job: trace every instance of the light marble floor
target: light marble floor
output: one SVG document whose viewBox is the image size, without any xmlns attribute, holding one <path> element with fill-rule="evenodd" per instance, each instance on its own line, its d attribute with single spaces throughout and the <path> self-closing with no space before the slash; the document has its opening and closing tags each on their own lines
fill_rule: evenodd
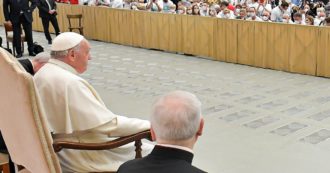
<svg viewBox="0 0 330 173">
<path fill-rule="evenodd" d="M 203 112 L 206 123 L 204 133 L 195 147 L 194 165 L 211 173 L 330 173 L 330 79 L 256 68 L 214 61 L 188 56 L 124 46 L 96 41 L 91 41 L 93 58 L 90 62 L 88 71 L 82 76 L 90 82 L 97 90 L 107 105 L 109 109 L 117 114 L 148 119 L 152 101 L 159 95 L 174 90 L 185 90 L 195 93 L 201 100 L 203 104 Z M 45 45 L 45 50 L 49 49 L 43 33 L 34 32 L 34 40 Z M 0 34 L 4 39 L 4 30 L 1 26 Z"/>
</svg>

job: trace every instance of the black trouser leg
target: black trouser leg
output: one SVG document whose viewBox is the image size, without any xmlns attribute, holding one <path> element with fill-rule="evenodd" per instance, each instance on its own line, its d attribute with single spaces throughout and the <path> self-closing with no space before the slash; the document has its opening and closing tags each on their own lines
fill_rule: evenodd
<svg viewBox="0 0 330 173">
<path fill-rule="evenodd" d="M 13 29 L 13 44 L 16 50 L 17 54 L 22 54 L 21 47 L 21 28 L 20 23 L 12 23 Z M 15 51 L 14 48 L 13 51 Z"/>
<path fill-rule="evenodd" d="M 8 152 L 7 149 L 6 145 L 2 136 L 1 130 L 0 132 L 0 152 L 3 153 L 7 153 Z"/>
<path fill-rule="evenodd" d="M 42 23 L 44 31 L 45 36 L 48 41 L 52 40 L 52 39 L 49 32 L 49 18 L 40 18 L 42 19 Z"/>
<path fill-rule="evenodd" d="M 60 34 L 60 30 L 58 24 L 58 22 L 56 16 L 52 16 L 50 19 L 51 22 L 54 28 L 56 36 Z"/>
<path fill-rule="evenodd" d="M 5 143 L 1 133 L 1 130 L 0 133 L 0 152 L 3 153 L 9 154 Z M 11 159 L 9 155 L 9 165 L 10 173 L 15 173 L 15 168 L 14 164 Z"/>
<path fill-rule="evenodd" d="M 24 17 L 20 18 L 22 19 L 22 23 L 25 34 L 25 37 L 28 45 L 28 49 L 29 53 L 33 53 L 33 44 L 32 29 L 32 23 L 28 22 Z"/>
</svg>

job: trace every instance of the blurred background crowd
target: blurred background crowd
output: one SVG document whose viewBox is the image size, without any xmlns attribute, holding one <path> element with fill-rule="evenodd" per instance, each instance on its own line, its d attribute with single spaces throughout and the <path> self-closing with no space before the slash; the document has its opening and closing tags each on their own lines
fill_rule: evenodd
<svg viewBox="0 0 330 173">
<path fill-rule="evenodd" d="M 216 0 L 58 0 L 58 2 L 63 3 L 105 7 L 147 11 L 167 13 L 186 15 L 194 15 L 214 17 L 228 19 L 248 20 L 270 22 L 279 22 L 291 24 L 311 25 L 318 26 L 330 26 L 330 4 L 327 0 L 322 1 L 292 0 Z"/>
</svg>

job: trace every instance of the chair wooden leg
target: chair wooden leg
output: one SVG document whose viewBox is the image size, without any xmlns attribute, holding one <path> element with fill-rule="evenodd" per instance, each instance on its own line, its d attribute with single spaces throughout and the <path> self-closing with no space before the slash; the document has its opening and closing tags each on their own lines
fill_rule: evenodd
<svg viewBox="0 0 330 173">
<path fill-rule="evenodd" d="M 9 42 L 7 40 L 7 47 L 9 50 Z"/>
<path fill-rule="evenodd" d="M 142 147 L 141 149 L 142 144 L 141 140 L 136 140 L 135 143 L 135 148 L 136 146 L 135 150 L 136 154 L 135 158 L 142 158 Z"/>
</svg>

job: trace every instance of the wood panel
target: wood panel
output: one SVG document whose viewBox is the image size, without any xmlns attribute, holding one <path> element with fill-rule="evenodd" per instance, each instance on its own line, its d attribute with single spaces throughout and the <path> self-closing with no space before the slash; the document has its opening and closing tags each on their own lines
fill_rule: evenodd
<svg viewBox="0 0 330 173">
<path fill-rule="evenodd" d="M 319 76 L 330 77 L 330 53 L 329 49 L 330 43 L 330 28 L 321 27 L 323 28 L 318 28 L 319 32 L 317 39 L 317 74 L 315 75 Z"/>
<path fill-rule="evenodd" d="M 291 26 L 290 25 L 289 30 L 293 32 L 289 33 L 293 35 L 289 37 L 288 38 L 290 43 L 289 60 L 289 68 L 290 72 L 294 72 L 304 74 L 315 75 L 316 73 L 316 62 L 317 58 L 315 58 L 317 53 L 317 42 L 318 30 L 316 27 L 306 26 Z"/>
<path fill-rule="evenodd" d="M 269 51 L 267 55 L 266 63 L 266 67 L 268 68 L 285 71 L 289 71 L 289 57 L 288 59 L 289 53 L 289 47 L 288 36 L 292 36 L 289 30 L 289 25 L 285 24 L 269 23 L 267 38 L 267 48 Z"/>
<path fill-rule="evenodd" d="M 168 15 L 169 34 L 169 38 L 168 51 L 175 52 L 182 52 L 182 32 L 181 27 L 182 29 L 181 16 L 183 15 Z"/>
<path fill-rule="evenodd" d="M 136 11 L 138 12 L 131 12 L 133 13 L 132 18 L 133 25 L 132 38 L 133 46 L 140 47 L 144 47 L 143 42 L 145 38 L 144 37 L 144 29 L 145 31 L 144 25 L 146 21 L 144 21 L 144 13 L 140 11 Z"/>
<path fill-rule="evenodd" d="M 195 52 L 194 48 L 195 40 L 195 34 L 196 36 L 195 27 L 195 22 L 198 16 L 182 16 L 182 27 L 183 45 L 183 49 L 182 49 L 184 53 L 189 54 L 194 54 Z"/>
<path fill-rule="evenodd" d="M 170 29 L 170 22 L 171 16 L 176 16 L 173 14 L 161 14 L 159 17 L 158 28 L 156 32 L 152 32 L 155 33 L 159 32 L 158 33 L 158 42 L 159 46 L 158 49 L 168 51 L 171 43 L 170 40 L 170 34 L 171 36 Z"/>
<path fill-rule="evenodd" d="M 95 19 L 99 17 L 104 17 L 102 16 L 96 15 L 97 11 L 102 8 L 95 8 L 97 7 L 90 8 L 86 6 L 83 6 L 82 11 L 83 16 L 84 18 L 83 22 L 84 26 L 84 33 L 85 37 L 89 38 L 90 39 L 96 39 L 98 33 L 96 32 L 97 26 L 100 26 L 100 25 L 96 25 L 96 23 L 98 20 Z M 107 34 L 103 34 L 106 41 L 110 41 L 108 38 L 108 34 L 109 33 L 105 32 Z M 101 25 L 102 27 L 103 27 L 107 29 L 107 22 Z M 102 21 L 102 20 L 100 21 L 101 23 Z M 105 21 L 107 21 L 106 19 Z"/>
<path fill-rule="evenodd" d="M 158 24 L 154 23 L 153 23 L 152 19 L 156 19 L 151 17 L 153 16 L 151 15 L 147 12 L 143 11 L 143 15 L 141 19 L 141 22 L 144 24 L 143 29 L 139 30 L 139 31 L 142 35 L 142 43 L 143 43 L 142 47 L 145 48 L 152 48 L 156 47 L 155 44 L 159 44 L 151 37 L 154 37 L 152 36 L 157 34 L 155 33 L 157 28 L 158 27 L 154 26 Z"/>
<path fill-rule="evenodd" d="M 216 22 L 216 18 L 202 17 L 197 17 L 195 21 L 195 38 L 194 47 L 195 53 L 193 54 L 205 57 L 210 59 L 214 59 L 214 45 L 213 47 L 214 41 L 214 26 Z"/>
<path fill-rule="evenodd" d="M 225 24 L 225 33 L 226 33 L 225 37 L 226 53 L 225 58 L 226 56 L 226 62 L 237 63 L 238 57 L 238 47 L 237 49 L 238 41 L 238 23 L 242 21 L 234 20 L 222 19 L 220 20 L 224 20 Z"/>
<path fill-rule="evenodd" d="M 94 39 L 99 40 L 107 41 L 111 41 L 111 33 L 110 22 L 107 22 L 111 20 L 110 18 L 108 9 L 104 8 L 98 8 L 100 9 L 92 8 L 94 9 L 89 11 L 93 11 L 95 15 L 95 25 L 93 25 L 94 31 L 93 30 Z M 88 34 L 88 33 L 89 32 L 85 33 Z"/>
<path fill-rule="evenodd" d="M 269 26 L 268 23 L 264 22 L 256 22 L 254 28 L 255 26 L 255 36 L 254 34 L 255 39 L 254 54 L 254 66 L 259 67 L 266 68 L 266 60 L 268 57 L 267 41 L 268 27 Z"/>
<path fill-rule="evenodd" d="M 255 43 L 255 36 L 254 23 L 256 22 L 248 21 L 242 21 L 238 23 L 237 24 L 237 35 L 238 39 L 237 44 L 237 63 L 249 65 L 254 65 L 254 61 Z"/>
<path fill-rule="evenodd" d="M 133 23 L 132 20 L 132 15 L 131 10 L 121 10 L 121 19 L 119 24 L 120 28 L 122 42 L 121 44 L 129 45 L 132 46 L 132 33 L 131 31 Z"/>
<path fill-rule="evenodd" d="M 226 40 L 226 29 L 228 21 L 228 20 L 217 19 L 216 22 L 216 26 L 214 30 L 214 45 L 215 59 L 221 61 L 227 61 L 226 56 L 226 45 L 227 47 Z"/>
</svg>

